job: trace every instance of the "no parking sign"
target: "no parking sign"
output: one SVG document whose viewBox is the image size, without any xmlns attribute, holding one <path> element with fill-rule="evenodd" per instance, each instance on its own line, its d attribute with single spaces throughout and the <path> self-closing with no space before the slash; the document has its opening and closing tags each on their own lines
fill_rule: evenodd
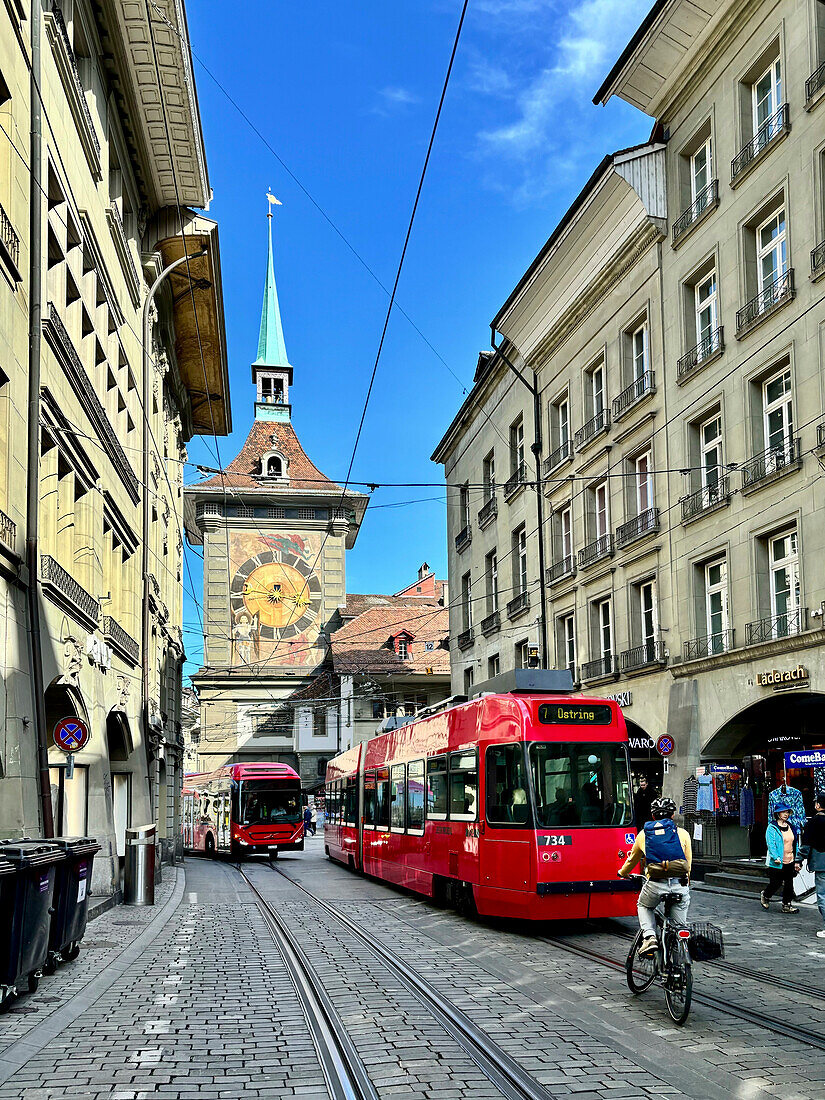
<svg viewBox="0 0 825 1100">
<path fill-rule="evenodd" d="M 668 735 L 661 735 L 656 742 L 656 748 L 660 755 L 667 757 L 674 751 L 675 745 L 673 738 Z"/>
<path fill-rule="evenodd" d="M 57 748 L 66 753 L 72 753 L 81 750 L 88 743 L 90 735 L 88 725 L 82 719 L 75 717 L 67 717 L 59 721 L 54 728 L 53 734 L 54 742 Z"/>
</svg>

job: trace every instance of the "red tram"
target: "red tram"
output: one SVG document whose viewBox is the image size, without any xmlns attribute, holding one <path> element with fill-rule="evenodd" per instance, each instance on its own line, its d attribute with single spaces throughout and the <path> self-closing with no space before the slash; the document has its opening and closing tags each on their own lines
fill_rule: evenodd
<svg viewBox="0 0 825 1100">
<path fill-rule="evenodd" d="M 327 769 L 325 842 L 327 855 L 365 873 L 483 914 L 540 920 L 611 917 L 635 913 L 637 885 L 616 875 L 635 839 L 625 721 L 616 702 L 572 696 L 570 673 L 545 670 L 517 670 L 487 682 L 493 692 L 424 716 L 348 750 L 331 760 Z"/>
<path fill-rule="evenodd" d="M 210 773 L 195 773 L 184 776 L 182 795 L 182 829 L 184 849 L 202 851 L 214 856 L 218 853 L 229 853 L 236 857 L 258 852 L 275 855 L 282 850 L 303 850 L 304 842 L 303 814 L 300 777 L 290 766 L 276 763 L 250 763 L 226 766 Z"/>
</svg>

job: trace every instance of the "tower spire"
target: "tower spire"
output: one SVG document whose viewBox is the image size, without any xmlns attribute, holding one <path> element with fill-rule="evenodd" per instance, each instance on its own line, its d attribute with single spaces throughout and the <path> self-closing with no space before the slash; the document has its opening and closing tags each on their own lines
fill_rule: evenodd
<svg viewBox="0 0 825 1100">
<path fill-rule="evenodd" d="M 272 233 L 272 205 L 283 205 L 269 191 L 267 195 L 268 205 L 268 259 L 261 318 L 257 356 L 254 366 L 287 367 L 289 364 L 286 351 L 274 272 Z"/>
</svg>

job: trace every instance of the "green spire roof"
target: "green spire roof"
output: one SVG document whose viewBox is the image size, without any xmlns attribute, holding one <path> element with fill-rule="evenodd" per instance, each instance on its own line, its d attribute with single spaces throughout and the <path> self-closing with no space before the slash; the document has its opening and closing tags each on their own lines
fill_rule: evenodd
<svg viewBox="0 0 825 1100">
<path fill-rule="evenodd" d="M 289 366 L 285 345 L 276 286 L 274 272 L 272 237 L 272 217 L 270 213 L 269 221 L 268 262 L 262 309 L 257 358 L 253 366 Z"/>
</svg>

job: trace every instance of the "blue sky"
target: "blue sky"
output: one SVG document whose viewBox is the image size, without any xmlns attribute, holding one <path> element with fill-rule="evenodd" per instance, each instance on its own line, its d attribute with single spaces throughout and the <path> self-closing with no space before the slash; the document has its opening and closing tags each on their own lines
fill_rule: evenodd
<svg viewBox="0 0 825 1100">
<path fill-rule="evenodd" d="M 214 0 L 189 0 L 187 9 L 214 202 L 209 213 L 219 221 L 234 433 L 218 442 L 219 459 L 228 465 L 247 435 L 254 407 L 250 363 L 255 358 L 266 257 L 266 189 L 271 188 L 284 205 L 275 212 L 275 264 L 287 349 L 295 371 L 292 395 L 294 425 L 308 454 L 327 475 L 340 481 L 345 475 L 386 309 L 387 296 L 330 224 L 330 220 L 386 287 L 392 284 L 460 11 L 461 0 L 274 0 L 247 0 L 218 17 Z M 428 459 L 470 386 L 478 352 L 489 345 L 489 322 L 605 152 L 647 139 L 651 120 L 615 99 L 605 108 L 592 106 L 592 94 L 649 7 L 649 0 L 471 0 L 397 299 L 436 353 L 397 310 L 390 325 L 353 473 L 357 481 L 439 484 L 444 472 Z M 423 559 L 446 576 L 446 536 L 443 488 L 377 489 L 346 570 L 349 591 L 395 591 L 411 581 Z M 202 662 L 199 615 L 190 591 L 183 604 L 190 673 Z M 215 440 L 191 443 L 190 460 L 215 465 Z M 204 65 L 265 136 L 274 156 L 204 70 Z M 195 594 L 202 600 L 202 575 L 197 555 L 188 550 Z M 191 466 L 185 480 L 198 480 Z"/>
</svg>

